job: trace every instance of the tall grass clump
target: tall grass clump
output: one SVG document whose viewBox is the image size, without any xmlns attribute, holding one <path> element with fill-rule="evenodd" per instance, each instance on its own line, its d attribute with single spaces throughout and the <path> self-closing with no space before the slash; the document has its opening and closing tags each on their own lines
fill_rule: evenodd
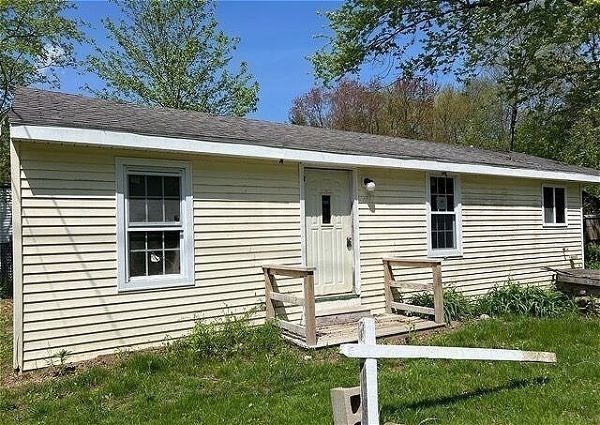
<svg viewBox="0 0 600 425">
<path fill-rule="evenodd" d="M 229 315 L 219 321 L 209 322 L 201 320 L 197 321 L 191 333 L 179 342 L 178 347 L 192 352 L 202 358 L 228 358 L 238 354 L 251 354 L 259 351 L 268 352 L 279 350 L 283 345 L 280 331 L 274 323 L 269 322 L 259 325 L 251 325 L 249 317 L 251 313 L 243 315 Z"/>
<path fill-rule="evenodd" d="M 457 291 L 452 287 L 444 288 L 444 319 L 448 324 L 452 321 L 468 319 L 473 316 L 475 309 L 472 300 L 468 299 L 465 295 Z M 411 304 L 428 307 L 433 307 L 434 303 L 432 293 L 421 293 L 412 296 L 409 302 Z"/>
<path fill-rule="evenodd" d="M 585 245 L 585 268 L 594 269 L 600 269 L 600 244 L 594 244 L 590 243 Z"/>
<path fill-rule="evenodd" d="M 478 299 L 476 308 L 479 314 L 487 314 L 491 316 L 510 315 L 521 315 L 537 317 L 557 317 L 562 315 L 575 313 L 577 310 L 576 304 L 568 297 L 562 293 L 553 289 L 547 289 L 535 286 L 521 285 L 514 282 L 509 282 L 505 285 L 496 287 L 487 294 Z"/>
</svg>

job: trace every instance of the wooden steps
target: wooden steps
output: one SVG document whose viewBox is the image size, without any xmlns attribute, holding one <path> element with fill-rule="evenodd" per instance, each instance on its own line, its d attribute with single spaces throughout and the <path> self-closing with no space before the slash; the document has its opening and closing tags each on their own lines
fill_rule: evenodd
<svg viewBox="0 0 600 425">
<path fill-rule="evenodd" d="M 358 342 L 358 319 L 357 321 L 338 324 L 323 325 L 317 328 L 317 341 L 316 345 L 307 345 L 303 337 L 285 332 L 283 335 L 285 339 L 303 348 L 321 348 L 335 346 L 343 343 Z M 384 337 L 402 335 L 443 327 L 445 324 L 438 324 L 431 320 L 428 320 L 417 317 L 411 317 L 395 314 L 384 314 L 374 316 L 376 324 L 376 337 Z"/>
<path fill-rule="evenodd" d="M 321 309 L 317 310 L 316 315 L 316 319 L 317 331 L 320 327 L 332 325 L 350 323 L 356 323 L 360 318 L 367 317 L 371 317 L 371 312 L 369 308 L 361 305 L 356 306 Z"/>
</svg>

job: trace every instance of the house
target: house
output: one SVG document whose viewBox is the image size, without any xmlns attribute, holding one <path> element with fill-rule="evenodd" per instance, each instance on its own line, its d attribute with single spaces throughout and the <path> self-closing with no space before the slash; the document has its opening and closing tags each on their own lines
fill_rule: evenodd
<svg viewBox="0 0 600 425">
<path fill-rule="evenodd" d="M 581 267 L 583 258 L 581 193 L 583 184 L 600 183 L 599 171 L 515 153 L 500 153 L 466 147 L 217 116 L 185 111 L 142 107 L 22 87 L 17 92 L 11 119 L 11 159 L 13 190 L 14 296 L 14 367 L 22 371 L 46 366 L 60 349 L 69 351 L 72 362 L 121 350 L 154 346 L 187 333 L 197 319 L 244 312 L 263 305 L 265 294 L 262 266 L 266 263 L 314 266 L 314 284 L 317 300 L 330 306 L 359 304 L 376 314 L 384 310 L 382 257 L 443 259 L 443 283 L 473 296 L 509 279 L 525 283 L 548 283 L 551 273 L 543 267 Z M 404 273 L 415 283 L 431 279 L 429 271 L 407 269 Z M 264 320 L 264 310 L 256 309 L 253 319 Z M 302 290 L 290 283 L 286 288 L 292 293 Z"/>
</svg>

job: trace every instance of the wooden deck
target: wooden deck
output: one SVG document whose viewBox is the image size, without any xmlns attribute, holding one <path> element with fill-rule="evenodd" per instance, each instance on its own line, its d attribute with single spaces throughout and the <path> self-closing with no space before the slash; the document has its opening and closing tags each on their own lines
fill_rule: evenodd
<svg viewBox="0 0 600 425">
<path fill-rule="evenodd" d="M 358 341 L 358 322 L 351 322 L 349 323 L 326 325 L 317 328 L 317 333 L 316 344 L 308 345 L 303 337 L 288 331 L 283 331 L 283 337 L 287 340 L 303 348 L 321 348 L 334 346 L 345 343 L 349 343 Z M 411 317 L 395 314 L 382 314 L 374 317 L 376 325 L 376 337 L 400 336 L 422 331 L 443 327 L 445 324 L 439 324 L 434 321 L 421 318 L 415 316 Z"/>
<path fill-rule="evenodd" d="M 278 325 L 286 339 L 302 347 L 309 348 L 320 348 L 358 341 L 358 323 L 355 314 L 372 316 L 369 308 L 362 311 L 354 311 L 347 306 L 335 312 L 335 319 L 330 318 L 323 323 L 318 323 L 316 314 L 314 278 L 315 268 L 299 265 L 266 265 L 262 267 L 265 281 L 265 296 L 266 318 Z M 386 314 L 375 316 L 377 337 L 403 335 L 444 326 L 444 315 L 441 261 L 428 259 L 382 258 L 383 282 Z M 394 267 L 430 268 L 432 273 L 432 282 L 418 285 L 397 281 L 394 276 Z M 396 294 L 405 289 L 433 292 L 433 307 L 427 307 L 395 301 Z M 301 279 L 301 296 L 297 293 L 281 292 L 278 283 L 277 276 Z M 285 314 L 278 318 L 278 310 L 285 310 L 285 304 L 300 307 L 302 320 L 290 321 Z M 405 316 L 399 312 L 416 313 L 420 316 Z M 431 316 L 433 320 L 422 319 L 422 315 Z"/>
<path fill-rule="evenodd" d="M 565 292 L 576 295 L 587 295 L 600 296 L 600 270 L 580 269 L 566 269 L 564 270 L 556 270 L 556 282 L 559 289 Z"/>
</svg>

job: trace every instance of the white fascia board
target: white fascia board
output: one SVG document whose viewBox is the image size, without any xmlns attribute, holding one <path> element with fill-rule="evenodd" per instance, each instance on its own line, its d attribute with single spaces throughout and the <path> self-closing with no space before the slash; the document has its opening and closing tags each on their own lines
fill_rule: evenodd
<svg viewBox="0 0 600 425">
<path fill-rule="evenodd" d="M 11 137 L 14 139 L 66 143 L 82 145 L 130 149 L 148 149 L 160 151 L 191 153 L 225 156 L 281 160 L 300 162 L 305 164 L 406 169 L 516 177 L 594 183 L 600 183 L 600 174 L 596 176 L 578 173 L 505 167 L 487 165 L 455 163 L 429 160 L 403 159 L 373 156 L 342 154 L 234 143 L 144 135 L 132 133 L 79 128 L 24 125 L 11 126 Z"/>
</svg>

